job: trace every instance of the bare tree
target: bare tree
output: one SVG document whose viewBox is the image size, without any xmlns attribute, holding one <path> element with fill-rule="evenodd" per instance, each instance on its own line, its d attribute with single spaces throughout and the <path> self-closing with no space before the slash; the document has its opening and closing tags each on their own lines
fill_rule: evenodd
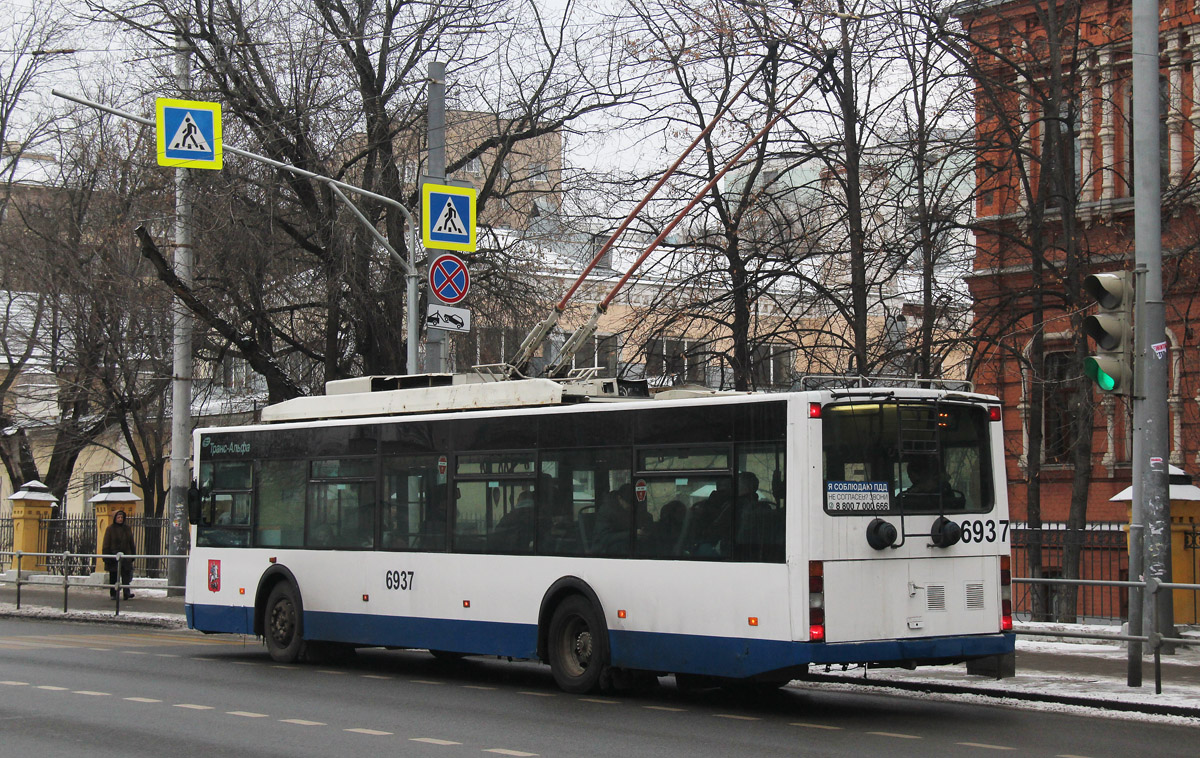
<svg viewBox="0 0 1200 758">
<path fill-rule="evenodd" d="M 571 23 L 571 6 L 561 18 L 545 18 L 536 4 L 517 0 L 440 3 L 342 2 L 338 0 L 289 0 L 269 6 L 195 6 L 170 0 L 95 3 L 98 11 L 155 49 L 170 52 L 181 39 L 197 68 L 190 96 L 223 102 L 227 137 L 281 162 L 341 179 L 414 208 L 419 207 L 419 179 L 424 170 L 426 65 L 433 60 L 449 61 L 448 172 L 476 183 L 483 234 L 479 253 L 469 257 L 480 298 L 527 299 L 537 293 L 526 274 L 534 266 L 529 247 L 517 244 L 535 213 L 555 212 L 568 188 L 562 168 L 562 140 L 579 118 L 627 99 L 625 87 L 607 66 L 606 38 L 580 36 Z M 206 177 L 198 211 L 201 261 L 191 303 L 217 339 L 239 352 L 258 369 L 271 364 L 283 367 L 278 377 L 266 373 L 270 400 L 279 400 L 352 373 L 392 373 L 404 370 L 404 275 L 325 185 L 292 174 L 232 162 L 220 176 Z M 358 205 L 403 257 L 407 249 L 403 218 L 388 205 L 360 199 Z M 521 234 L 487 233 L 502 225 Z"/>
</svg>

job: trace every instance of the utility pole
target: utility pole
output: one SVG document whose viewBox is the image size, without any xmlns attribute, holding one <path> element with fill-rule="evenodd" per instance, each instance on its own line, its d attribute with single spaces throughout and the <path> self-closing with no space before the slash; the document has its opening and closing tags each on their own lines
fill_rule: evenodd
<svg viewBox="0 0 1200 758">
<path fill-rule="evenodd" d="M 445 64 L 441 62 L 430 62 L 428 69 L 429 86 L 428 103 L 428 154 L 427 177 L 437 183 L 444 183 L 446 162 L 445 149 Z M 447 369 L 447 345 L 446 332 L 440 329 L 428 328 L 426 335 L 426 371 L 430 372 L 445 373 Z M 427 296 L 432 304 L 441 300 L 431 286 Z M 423 223 L 431 223 L 431 219 L 423 219 Z"/>
<path fill-rule="evenodd" d="M 187 517 L 187 495 L 190 483 L 191 420 L 190 405 L 192 390 L 192 314 L 179 299 L 174 298 L 171 452 L 168 500 L 170 526 L 168 555 L 180 556 L 188 554 L 190 529 Z M 192 202 L 191 168 L 175 168 L 175 199 L 176 205 L 174 265 L 176 274 L 184 285 L 190 287 L 192 283 Z M 190 92 L 190 63 L 187 43 L 181 35 L 177 40 L 176 57 L 176 79 L 180 95 L 185 96 Z M 182 559 L 170 559 L 167 568 L 168 586 L 181 587 L 185 582 L 186 564 Z M 182 595 L 183 589 L 171 589 L 167 594 Z"/>
<path fill-rule="evenodd" d="M 1135 267 L 1138 273 L 1137 300 L 1135 308 L 1135 373 L 1133 483 L 1130 574 L 1133 579 L 1170 580 L 1170 526 L 1167 459 L 1169 454 L 1165 314 L 1162 290 L 1160 150 L 1159 85 L 1160 72 L 1158 0 L 1133 0 L 1132 48 L 1135 227 Z M 1144 627 L 1152 648 L 1157 646 L 1157 636 L 1173 634 L 1173 610 L 1170 593 L 1159 599 L 1157 616 L 1154 602 L 1147 602 L 1140 592 L 1131 592 L 1130 613 L 1130 635 L 1142 635 Z M 1141 685 L 1141 650 L 1130 644 L 1129 685 Z M 1134 542 L 1137 532 L 1142 532 L 1141 565 L 1134 565 Z"/>
</svg>

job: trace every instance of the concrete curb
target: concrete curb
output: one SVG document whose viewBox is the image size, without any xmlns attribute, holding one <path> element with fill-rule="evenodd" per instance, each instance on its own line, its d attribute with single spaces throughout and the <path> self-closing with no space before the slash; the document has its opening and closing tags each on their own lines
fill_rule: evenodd
<svg viewBox="0 0 1200 758">
<path fill-rule="evenodd" d="M 820 674 L 811 674 L 797 681 L 803 682 L 847 684 L 885 689 L 892 689 L 910 692 L 924 692 L 938 694 L 966 694 L 1001 699 L 1066 705 L 1113 711 L 1200 719 L 1200 708 L 1170 704 L 1161 704 L 1090 698 L 1067 695 L 1060 695 L 964 685 L 892 680 L 850 679 L 843 677 Z"/>
</svg>

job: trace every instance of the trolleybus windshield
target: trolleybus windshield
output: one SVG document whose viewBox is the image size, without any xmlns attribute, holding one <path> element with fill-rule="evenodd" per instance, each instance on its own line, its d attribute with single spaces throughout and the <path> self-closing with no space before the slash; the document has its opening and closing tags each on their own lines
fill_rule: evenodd
<svg viewBox="0 0 1200 758">
<path fill-rule="evenodd" d="M 991 511 L 994 502 L 987 408 L 980 406 L 945 403 L 850 402 L 827 405 L 822 409 L 825 510 L 832 515 L 973 513 Z"/>
</svg>

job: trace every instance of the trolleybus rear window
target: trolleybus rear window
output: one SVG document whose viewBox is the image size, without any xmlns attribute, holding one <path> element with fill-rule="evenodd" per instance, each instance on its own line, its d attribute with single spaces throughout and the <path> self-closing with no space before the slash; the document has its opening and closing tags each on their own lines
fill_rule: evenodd
<svg viewBox="0 0 1200 758">
<path fill-rule="evenodd" d="M 919 514 L 985 512 L 992 509 L 994 501 L 987 408 L 962 404 L 854 402 L 831 404 L 822 408 L 825 510 L 832 515 L 857 515 L 899 513 Z"/>
</svg>

